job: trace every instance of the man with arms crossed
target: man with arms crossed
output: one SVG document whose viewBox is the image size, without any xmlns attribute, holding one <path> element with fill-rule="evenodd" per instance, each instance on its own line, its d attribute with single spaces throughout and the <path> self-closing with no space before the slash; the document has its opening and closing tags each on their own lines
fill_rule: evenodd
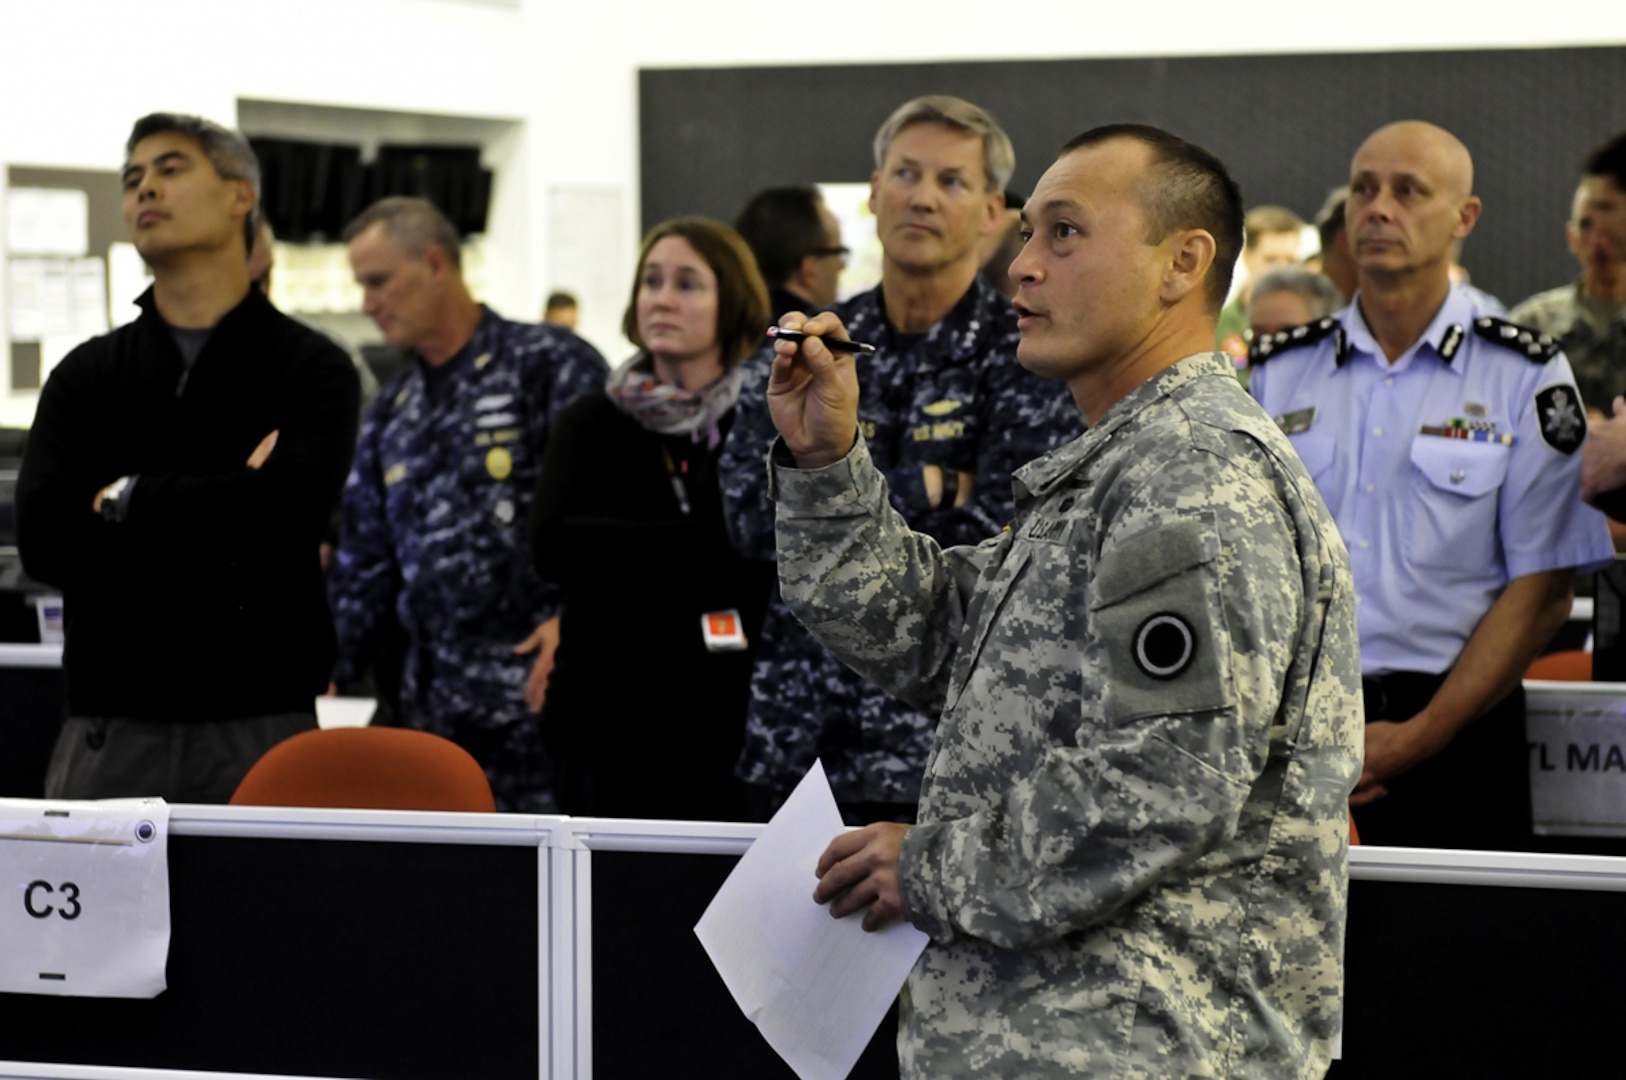
<svg viewBox="0 0 1626 1080">
<path fill-rule="evenodd" d="M 1291 438 L 1331 510 L 1350 552 L 1357 593 L 1366 716 L 1364 770 L 1353 800 L 1362 841 L 1387 845 L 1516 850 L 1529 846 L 1531 817 L 1521 676 L 1570 611 L 1573 573 L 1607 563 L 1612 552 L 1602 516 L 1580 503 L 1580 448 L 1587 429 L 1568 364 L 1551 339 L 1486 313 L 1480 301 L 1449 282 L 1452 242 L 1469 234 L 1480 213 L 1469 152 L 1453 135 L 1431 124 L 1410 120 L 1381 127 L 1355 154 L 1345 220 L 1360 282 L 1354 302 L 1340 314 L 1254 343 L 1251 392 Z"/>
<path fill-rule="evenodd" d="M 224 803 L 259 756 L 289 735 L 316 728 L 314 705 L 335 654 L 317 552 L 354 445 L 359 380 L 344 353 L 327 338 L 279 313 L 250 282 L 248 260 L 258 206 L 259 165 L 243 136 L 199 117 L 159 113 L 138 120 L 127 143 L 122 213 L 133 243 L 155 276 L 136 321 L 77 347 L 53 372 L 41 396 L 17 491 L 21 556 L 30 575 L 63 588 L 67 618 L 68 715 L 49 767 L 44 791 L 53 799 L 160 795 L 172 801 Z"/>
<path fill-rule="evenodd" d="M 851 360 L 816 341 L 778 347 L 768 399 L 783 440 L 772 451 L 783 593 L 800 618 L 867 677 L 941 717 L 915 827 L 878 823 L 834 839 L 819 862 L 815 898 L 841 917 L 867 907 L 866 929 L 903 917 L 932 936 L 907 986 L 899 1050 L 905 1076 L 1319 1076 L 1326 1069 L 1341 1010 L 1348 795 L 1358 769 L 1359 696 L 1352 585 L 1337 532 L 1289 444 L 1243 391 L 1212 341 L 1241 234 L 1241 193 L 1211 154 L 1155 128 L 1122 125 L 1089 131 L 1069 143 L 1024 207 L 1031 238 L 1014 264 L 1023 367 L 1067 384 L 1090 424 L 1088 433 L 1016 471 L 1016 514 L 1005 532 L 974 547 L 941 548 L 894 512 L 858 427 L 858 384 Z M 829 312 L 804 325 L 810 335 L 846 335 Z"/>
</svg>

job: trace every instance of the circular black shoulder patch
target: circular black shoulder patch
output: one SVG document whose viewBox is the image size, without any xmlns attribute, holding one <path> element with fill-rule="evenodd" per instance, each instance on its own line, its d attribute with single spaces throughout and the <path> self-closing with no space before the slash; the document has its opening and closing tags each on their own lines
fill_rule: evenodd
<svg viewBox="0 0 1626 1080">
<path fill-rule="evenodd" d="M 1177 614 L 1163 612 L 1148 617 L 1136 631 L 1134 643 L 1134 659 L 1140 670 L 1147 676 L 1161 680 L 1172 679 L 1189 667 L 1196 653 L 1196 633 L 1189 622 Z"/>
</svg>

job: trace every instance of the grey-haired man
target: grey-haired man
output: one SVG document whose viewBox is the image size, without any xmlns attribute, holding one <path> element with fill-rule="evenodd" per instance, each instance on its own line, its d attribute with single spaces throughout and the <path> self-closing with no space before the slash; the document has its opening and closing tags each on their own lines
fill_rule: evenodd
<svg viewBox="0 0 1626 1080">
<path fill-rule="evenodd" d="M 972 543 L 998 531 L 1012 515 L 1011 471 L 1082 431 L 1082 419 L 1064 391 L 1029 374 L 1016 363 L 1017 321 L 1008 299 L 979 277 L 979 242 L 1002 226 L 1003 190 L 1015 166 L 1011 141 L 986 111 L 958 98 L 928 95 L 902 104 L 875 135 L 870 201 L 883 251 L 882 285 L 833 307 L 855 337 L 878 346 L 859 374 L 864 392 L 860 422 L 877 463 L 887 476 L 892 504 L 917 529 L 945 543 Z M 848 820 L 912 820 L 935 724 L 934 717 L 868 684 L 816 641 L 777 599 L 770 607 L 755 668 L 740 775 L 772 805 L 788 793 L 816 758 L 820 758 Z M 751 557 L 774 558 L 774 519 L 762 462 L 775 433 L 763 400 L 773 354 L 764 351 L 748 362 L 736 420 L 719 466 L 735 548 Z"/>
</svg>

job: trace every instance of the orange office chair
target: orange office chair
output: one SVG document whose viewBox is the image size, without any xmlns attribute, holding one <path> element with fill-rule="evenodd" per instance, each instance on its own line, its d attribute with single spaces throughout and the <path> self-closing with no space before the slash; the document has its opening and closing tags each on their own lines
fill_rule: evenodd
<svg viewBox="0 0 1626 1080">
<path fill-rule="evenodd" d="M 1525 678 L 1540 680 L 1571 681 L 1593 681 L 1593 657 L 1591 653 L 1583 650 L 1568 650 L 1551 653 L 1537 658 L 1526 671 Z"/>
<path fill-rule="evenodd" d="M 385 726 L 308 731 L 292 737 L 270 749 L 248 772 L 229 801 L 234 805 L 495 812 L 494 800 L 487 778 L 475 759 L 452 741 L 421 731 Z"/>
</svg>

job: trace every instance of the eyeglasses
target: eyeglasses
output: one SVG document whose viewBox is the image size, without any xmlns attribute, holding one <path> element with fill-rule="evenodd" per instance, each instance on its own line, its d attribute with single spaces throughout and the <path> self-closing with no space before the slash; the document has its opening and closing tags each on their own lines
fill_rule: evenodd
<svg viewBox="0 0 1626 1080">
<path fill-rule="evenodd" d="M 826 246 L 824 247 L 816 247 L 808 250 L 807 254 L 816 257 L 826 257 L 839 256 L 845 258 L 850 254 L 850 249 L 845 246 Z"/>
</svg>

